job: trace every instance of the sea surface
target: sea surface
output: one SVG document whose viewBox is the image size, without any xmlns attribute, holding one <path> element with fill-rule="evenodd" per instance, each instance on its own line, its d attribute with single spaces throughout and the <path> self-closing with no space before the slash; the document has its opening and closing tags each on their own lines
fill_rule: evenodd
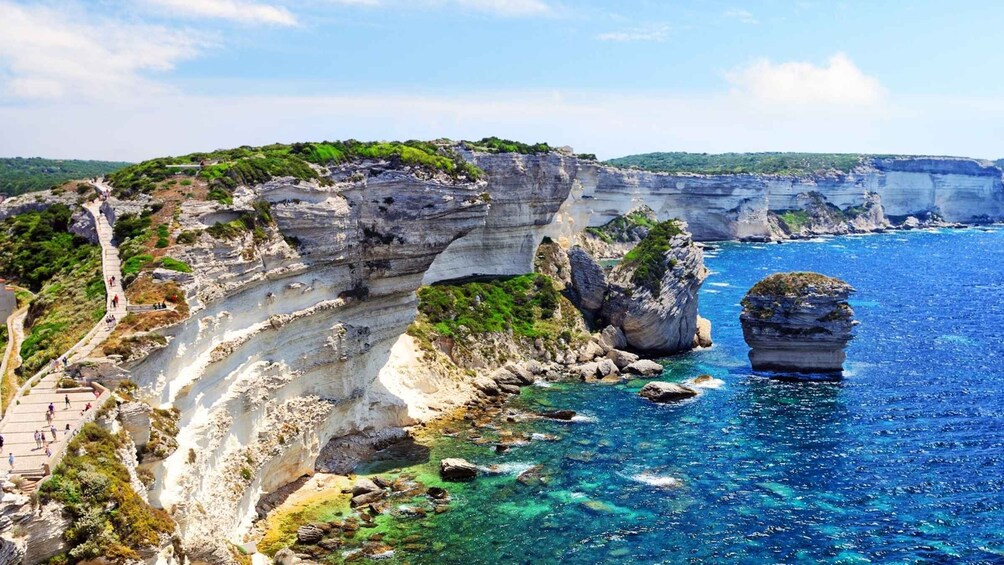
<svg viewBox="0 0 1004 565">
<path fill-rule="evenodd" d="M 689 402 L 655 405 L 636 396 L 644 379 L 620 385 L 558 384 L 526 388 L 511 404 L 517 410 L 572 409 L 581 415 L 574 421 L 498 422 L 494 429 L 466 430 L 434 442 L 427 461 L 404 469 L 436 484 L 435 465 L 441 457 L 462 456 L 495 473 L 466 484 L 445 484 L 454 499 L 448 512 L 417 521 L 398 520 L 390 537 L 409 537 L 410 551 L 398 547 L 392 559 L 417 563 L 814 563 L 1004 563 L 1004 229 L 906 232 L 775 244 L 720 244 L 709 250 L 705 262 L 712 272 L 701 290 L 700 311 L 713 322 L 714 347 L 667 359 L 663 380 L 681 381 L 708 373 L 724 383 Z M 839 383 L 782 381 L 751 374 L 738 320 L 742 295 L 758 280 L 774 271 L 811 270 L 845 279 L 858 290 L 851 301 L 860 325 L 849 348 L 845 376 Z M 494 442 L 472 444 L 472 436 L 510 435 L 537 437 L 500 455 L 493 451 Z M 538 464 L 546 482 L 524 485 L 514 476 Z M 372 464 L 368 471 L 401 472 L 395 461 Z"/>
</svg>

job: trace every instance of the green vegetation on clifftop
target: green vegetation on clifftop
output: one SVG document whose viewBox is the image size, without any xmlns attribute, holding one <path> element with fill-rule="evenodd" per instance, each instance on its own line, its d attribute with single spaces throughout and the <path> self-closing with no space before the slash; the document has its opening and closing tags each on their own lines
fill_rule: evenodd
<svg viewBox="0 0 1004 565">
<path fill-rule="evenodd" d="M 796 297 L 802 295 L 811 287 L 821 293 L 842 293 L 850 289 L 849 285 L 841 280 L 817 273 L 811 272 L 788 272 L 786 273 L 776 273 L 765 278 L 757 283 L 748 291 L 747 295 L 774 297 Z"/>
<path fill-rule="evenodd" d="M 622 157 L 609 160 L 606 163 L 620 167 L 633 167 L 656 172 L 713 174 L 753 174 L 792 175 L 799 176 L 837 171 L 847 173 L 860 164 L 865 156 L 860 154 L 798 153 L 771 152 L 757 153 L 725 153 L 719 154 L 672 152 L 657 152 Z"/>
<path fill-rule="evenodd" d="M 277 177 L 292 177 L 297 179 L 325 182 L 311 165 L 334 165 L 366 159 L 386 160 L 394 168 L 410 167 L 419 172 L 430 174 L 444 173 L 455 179 L 477 180 L 483 172 L 462 159 L 450 146 L 420 141 L 390 142 L 363 142 L 348 140 L 285 144 L 275 144 L 259 147 L 242 146 L 238 148 L 155 159 L 125 168 L 109 176 L 112 186 L 122 194 L 149 193 L 161 182 L 175 175 L 196 176 L 208 182 L 211 188 L 210 197 L 224 202 L 229 200 L 231 191 L 238 186 L 259 184 Z"/>
<path fill-rule="evenodd" d="M 670 240 L 674 237 L 685 233 L 681 228 L 677 220 L 671 219 L 657 224 L 651 229 L 646 237 L 634 248 L 626 254 L 617 269 L 633 269 L 631 280 L 634 284 L 649 290 L 654 298 L 661 294 L 662 280 L 668 269 L 673 266 L 672 261 L 665 258 L 665 254 L 670 248 Z"/>
<path fill-rule="evenodd" d="M 56 204 L 42 211 L 30 211 L 4 220 L 0 227 L 0 274 L 13 279 L 37 292 L 29 307 L 25 321 L 25 337 L 20 351 L 24 363 L 18 370 L 22 377 L 30 375 L 64 352 L 87 333 L 104 315 L 105 291 L 101 273 L 100 247 L 67 232 L 72 213 L 66 205 Z"/>
<path fill-rule="evenodd" d="M 35 157 L 31 158 L 14 157 L 16 158 L 0 158 L 0 195 L 11 196 L 51 188 L 70 180 L 89 178 L 104 175 L 129 165 L 130 163 L 99 161 L 48 159 Z"/>
</svg>

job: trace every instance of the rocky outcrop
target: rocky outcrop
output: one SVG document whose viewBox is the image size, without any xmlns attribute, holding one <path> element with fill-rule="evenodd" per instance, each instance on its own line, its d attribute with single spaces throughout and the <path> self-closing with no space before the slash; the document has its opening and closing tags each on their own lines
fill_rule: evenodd
<svg viewBox="0 0 1004 565">
<path fill-rule="evenodd" d="M 130 435 L 137 448 L 141 449 L 145 447 L 150 439 L 151 431 L 151 418 L 152 408 L 144 402 L 127 402 L 122 404 L 118 408 L 118 417 L 123 427 Z"/>
<path fill-rule="evenodd" d="M 690 387 L 675 383 L 659 382 L 648 382 L 639 392 L 639 396 L 656 403 L 664 403 L 682 400 L 699 395 L 697 391 Z"/>
<path fill-rule="evenodd" d="M 684 223 L 670 220 L 658 225 L 610 274 L 608 291 L 601 315 L 611 324 L 622 330 L 627 342 L 633 349 L 662 353 L 673 353 L 693 348 L 697 331 L 698 291 L 707 274 L 701 249 L 693 243 Z"/>
<path fill-rule="evenodd" d="M 606 277 L 603 270 L 590 253 L 581 247 L 577 246 L 568 250 L 568 257 L 571 275 L 571 286 L 573 293 L 573 302 L 581 308 L 589 312 L 598 312 L 602 306 L 607 289 Z"/>
<path fill-rule="evenodd" d="M 757 283 L 746 295 L 742 302 L 743 309 L 740 316 L 745 340 L 750 347 L 749 357 L 754 370 L 788 372 L 840 374 L 845 357 L 845 347 L 852 338 L 853 311 L 846 300 L 855 289 L 843 281 L 815 273 L 776 273 Z"/>
</svg>

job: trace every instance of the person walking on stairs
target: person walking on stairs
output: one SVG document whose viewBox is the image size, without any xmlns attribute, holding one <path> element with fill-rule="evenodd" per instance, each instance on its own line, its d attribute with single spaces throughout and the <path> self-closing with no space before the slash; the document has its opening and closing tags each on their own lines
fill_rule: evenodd
<svg viewBox="0 0 1004 565">
<path fill-rule="evenodd" d="M 4 439 L 2 435 L 0 435 L 0 450 L 2 450 L 4 443 Z"/>
<path fill-rule="evenodd" d="M 15 458 L 13 452 L 10 452 L 9 455 L 8 459 L 10 470 L 12 471 L 14 470 L 15 462 Z"/>
<path fill-rule="evenodd" d="M 40 433 L 37 429 L 34 433 L 34 438 L 36 445 L 36 449 L 40 449 L 42 447 L 41 444 Z"/>
<path fill-rule="evenodd" d="M 56 429 L 54 425 L 50 425 L 50 431 L 52 435 L 52 441 L 54 442 L 57 440 Z"/>
<path fill-rule="evenodd" d="M 71 403 L 68 394 L 65 394 L 64 397 L 65 410 L 69 410 Z"/>
</svg>

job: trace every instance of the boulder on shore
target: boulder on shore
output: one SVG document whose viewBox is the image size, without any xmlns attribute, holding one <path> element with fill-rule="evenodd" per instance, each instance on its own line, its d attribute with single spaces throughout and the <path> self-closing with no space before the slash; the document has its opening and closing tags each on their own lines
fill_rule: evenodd
<svg viewBox="0 0 1004 565">
<path fill-rule="evenodd" d="M 853 318 L 854 313 L 846 300 L 855 289 L 844 281 L 816 273 L 806 272 L 773 274 L 754 285 L 742 301 L 743 309 L 740 316 L 744 338 L 750 348 L 749 356 L 753 370 L 838 375 L 842 372 L 846 346 L 852 338 Z"/>
<path fill-rule="evenodd" d="M 626 366 L 623 370 L 624 373 L 635 374 L 645 376 L 655 376 L 661 374 L 663 370 L 663 366 L 653 360 L 641 359 Z"/>
<path fill-rule="evenodd" d="M 663 403 L 681 400 L 693 397 L 698 395 L 698 391 L 689 387 L 675 383 L 659 382 L 649 382 L 639 392 L 640 396 L 654 402 Z"/>
<path fill-rule="evenodd" d="M 461 458 L 447 458 L 440 461 L 440 476 L 445 480 L 460 481 L 474 479 L 477 475 L 477 467 L 471 463 Z"/>
</svg>

